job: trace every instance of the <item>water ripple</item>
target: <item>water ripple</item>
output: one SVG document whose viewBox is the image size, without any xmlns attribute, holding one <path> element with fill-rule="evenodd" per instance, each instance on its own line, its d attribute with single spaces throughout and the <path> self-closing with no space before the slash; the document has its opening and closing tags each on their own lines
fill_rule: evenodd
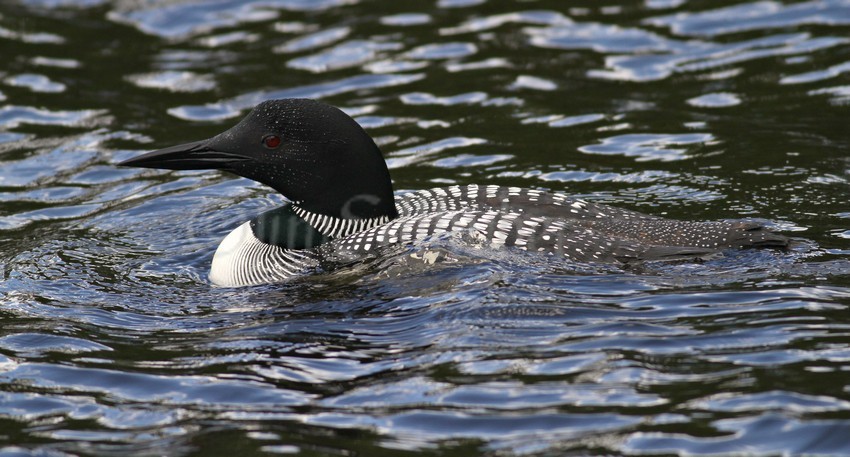
<svg viewBox="0 0 850 457">
<path fill-rule="evenodd" d="M 780 81 L 781 84 L 793 84 L 808 83 L 833 78 L 847 72 L 850 72 L 850 62 L 845 62 L 837 65 L 831 66 L 824 70 L 820 70 L 794 75 L 783 77 Z"/>
<path fill-rule="evenodd" d="M 454 59 L 471 56 L 478 52 L 477 46 L 472 43 L 458 42 L 452 43 L 426 44 L 412 49 L 405 54 L 406 57 L 412 59 L 436 60 L 447 59 Z"/>
<path fill-rule="evenodd" d="M 283 44 L 277 46 L 273 48 L 274 52 L 279 53 L 293 53 L 311 50 L 329 45 L 341 40 L 349 36 L 351 32 L 351 27 L 337 27 L 319 31 L 317 32 L 295 38 Z"/>
<path fill-rule="evenodd" d="M 182 106 L 169 109 L 168 113 L 178 118 L 188 120 L 218 120 L 236 117 L 245 109 L 252 107 L 262 101 L 270 99 L 285 98 L 321 98 L 371 88 L 388 87 L 407 84 L 421 79 L 425 76 L 414 74 L 410 75 L 387 74 L 383 75 L 361 75 L 330 82 L 270 91 L 260 91 L 243 94 L 228 100 L 196 106 Z"/>
<path fill-rule="evenodd" d="M 434 155 L 448 149 L 462 148 L 486 143 L 486 140 L 479 138 L 452 137 L 429 143 L 407 148 L 389 153 L 387 159 L 387 164 L 389 169 L 399 168 L 409 166 L 423 161 L 430 158 Z"/>
<path fill-rule="evenodd" d="M 385 16 L 380 19 L 381 24 L 392 26 L 408 26 L 421 25 L 430 23 L 432 19 L 430 15 L 423 13 L 403 13 L 400 14 Z"/>
<path fill-rule="evenodd" d="M 276 453 L 386 455 L 730 454 L 846 454 L 850 320 L 846 137 L 848 0 L 742 1 L 719 5 L 678 0 L 538 5 L 472 0 L 437 0 L 429 9 L 381 0 L 118 1 L 25 0 L 0 3 L 0 84 L 0 416 L 4 426 L 2 455 L 220 455 Z M 699 261 L 599 266 L 479 245 L 463 233 L 424 240 L 282 284 L 236 289 L 211 287 L 207 277 L 213 252 L 227 232 L 285 200 L 265 186 L 219 171 L 122 169 L 114 164 L 153 148 L 217 134 L 259 101 L 281 97 L 319 97 L 345 110 L 373 136 L 388 160 L 396 191 L 472 183 L 541 188 L 676 219 L 753 220 L 795 237 L 791 250 L 732 250 Z"/>
<path fill-rule="evenodd" d="M 830 103 L 834 105 L 843 106 L 850 104 L 850 85 L 841 85 L 843 86 L 838 86 L 816 89 L 806 92 L 810 95 L 830 95 Z"/>
<path fill-rule="evenodd" d="M 47 93 L 59 93 L 65 91 L 66 87 L 64 84 L 50 80 L 47 76 L 38 74 L 31 74 L 27 73 L 8 77 L 3 81 L 10 86 L 25 87 L 34 92 Z"/>
<path fill-rule="evenodd" d="M 686 448 L 689 454 L 698 455 L 711 455 L 735 453 L 743 449 L 756 454 L 775 454 L 780 453 L 803 454 L 841 454 L 850 452 L 850 443 L 836 437 L 848 432 L 846 424 L 837 420 L 825 420 L 803 421 L 777 414 L 766 414 L 750 417 L 718 420 L 712 423 L 713 436 L 703 437 L 688 437 L 677 434 L 656 432 L 648 433 L 637 433 L 629 437 L 624 444 L 624 449 L 629 452 L 642 453 L 669 453 Z"/>
<path fill-rule="evenodd" d="M 102 110 L 55 111 L 25 106 L 6 105 L 0 108 L 0 127 L 8 129 L 15 129 L 23 124 L 40 125 L 85 126 L 91 126 L 95 124 L 97 117 L 106 113 Z"/>
<path fill-rule="evenodd" d="M 205 75 L 187 71 L 180 72 L 174 71 L 166 71 L 162 72 L 130 75 L 126 76 L 127 80 L 143 88 L 163 89 L 173 92 L 196 92 L 212 90 L 216 88 L 216 83 L 210 75 Z"/>
<path fill-rule="evenodd" d="M 652 81 L 666 78 L 676 73 L 699 72 L 733 64 L 751 61 L 770 57 L 805 54 L 841 45 L 847 42 L 846 38 L 834 37 L 812 37 L 808 34 L 786 34 L 727 44 L 717 44 L 693 41 L 669 43 L 671 52 L 652 55 L 622 56 L 613 56 L 606 58 L 606 70 L 590 70 L 588 76 L 608 79 L 636 81 Z"/>
<path fill-rule="evenodd" d="M 254 382 L 226 380 L 200 376 L 161 376 L 103 369 L 70 367 L 38 363 L 25 363 L 0 372 L 0 380 L 12 384 L 25 384 L 35 387 L 49 388 L 60 386 L 64 390 L 81 394 L 104 394 L 113 398 L 139 402 L 151 402 L 165 404 L 215 408 L 219 405 L 238 405 L 242 408 L 286 408 L 306 402 L 311 397 L 305 394 L 264 385 Z"/>
<path fill-rule="evenodd" d="M 571 24 L 572 20 L 562 14 L 563 13 L 552 11 L 525 11 L 504 14 L 500 14 L 479 18 L 469 20 L 455 27 L 446 28 L 440 29 L 440 34 L 445 35 L 451 35 L 486 31 L 495 29 L 509 23 L 548 25 L 552 26 L 556 25 Z"/>
<path fill-rule="evenodd" d="M 61 36 L 46 32 L 38 32 L 32 33 L 24 32 L 20 32 L 0 26 L 0 38 L 15 40 L 31 44 L 54 44 L 58 45 L 63 44 L 67 41 Z"/>
<path fill-rule="evenodd" d="M 568 49 L 588 49 L 603 53 L 643 53 L 653 51 L 669 51 L 675 43 L 656 34 L 639 29 L 592 23 L 575 23 L 567 25 L 558 25 L 542 28 L 529 27 L 523 30 L 528 35 L 532 45 L 545 48 Z"/>
<path fill-rule="evenodd" d="M 735 94 L 729 93 L 710 93 L 689 99 L 686 102 L 690 105 L 697 107 L 718 108 L 736 106 L 741 104 L 741 98 Z"/>
<path fill-rule="evenodd" d="M 636 157 L 638 161 L 648 161 L 655 160 L 666 161 L 681 160 L 687 158 L 688 149 L 672 147 L 673 146 L 701 144 L 713 144 L 715 140 L 712 134 L 705 133 L 693 134 L 626 134 L 602 139 L 601 144 L 583 146 L 579 148 L 580 151 L 591 154 L 614 155 L 623 155 L 627 157 Z"/>
<path fill-rule="evenodd" d="M 429 93 L 415 92 L 406 94 L 400 97 L 402 102 L 412 105 L 436 105 L 449 106 L 463 104 L 476 104 L 484 102 L 488 99 L 488 94 L 481 92 L 472 92 L 459 94 L 451 96 L 438 96 Z"/>
<path fill-rule="evenodd" d="M 110 20 L 131 25 L 146 33 L 172 39 L 183 38 L 210 31 L 218 28 L 235 26 L 239 24 L 275 19 L 278 15 L 276 9 L 296 11 L 313 11 L 326 9 L 347 3 L 348 0 L 253 0 L 249 1 L 231 0 L 205 0 L 204 2 L 194 1 L 181 2 L 176 4 L 142 4 L 134 8 L 111 10 L 107 16 Z"/>
<path fill-rule="evenodd" d="M 376 42 L 360 40 L 353 40 L 345 42 L 330 49 L 317 54 L 296 58 L 287 62 L 288 67 L 296 69 L 309 71 L 315 73 L 323 73 L 357 66 L 377 59 L 384 51 L 397 50 L 401 48 L 400 43 L 384 42 Z"/>
<path fill-rule="evenodd" d="M 834 411 L 850 410 L 850 402 L 833 397 L 806 395 L 796 393 L 780 391 L 771 391 L 752 394 L 719 394 L 707 399 L 694 402 L 688 407 L 721 412 L 774 411 L 780 412 L 785 411 L 791 411 L 797 413 L 812 413 Z"/>
<path fill-rule="evenodd" d="M 850 24 L 850 3 L 846 0 L 818 0 L 809 2 L 795 3 L 786 5 L 776 1 L 766 1 L 750 2 L 728 7 L 694 13 L 687 12 L 647 19 L 646 23 L 659 27 L 668 27 L 678 35 L 701 36 L 713 36 L 753 30 L 764 30 L 809 24 L 832 25 L 843 25 Z"/>
</svg>

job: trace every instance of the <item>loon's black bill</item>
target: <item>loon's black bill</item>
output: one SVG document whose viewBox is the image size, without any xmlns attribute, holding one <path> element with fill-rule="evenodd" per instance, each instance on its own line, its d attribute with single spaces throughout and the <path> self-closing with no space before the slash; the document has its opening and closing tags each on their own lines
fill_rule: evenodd
<svg viewBox="0 0 850 457">
<path fill-rule="evenodd" d="M 210 140 L 203 140 L 174 146 L 150 152 L 118 163 L 119 166 L 180 170 L 217 169 L 225 169 L 232 163 L 251 159 L 242 155 L 214 150 L 207 146 Z"/>
</svg>

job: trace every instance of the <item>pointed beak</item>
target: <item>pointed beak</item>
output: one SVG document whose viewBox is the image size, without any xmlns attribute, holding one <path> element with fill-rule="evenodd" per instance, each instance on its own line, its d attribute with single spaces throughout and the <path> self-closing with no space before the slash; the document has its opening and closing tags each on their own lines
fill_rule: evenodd
<svg viewBox="0 0 850 457">
<path fill-rule="evenodd" d="M 180 170 L 219 169 L 228 169 L 232 163 L 249 160 L 249 157 L 233 153 L 217 151 L 208 146 L 210 140 L 203 140 L 174 146 L 150 152 L 134 158 L 123 161 L 116 165 L 120 166 Z"/>
</svg>

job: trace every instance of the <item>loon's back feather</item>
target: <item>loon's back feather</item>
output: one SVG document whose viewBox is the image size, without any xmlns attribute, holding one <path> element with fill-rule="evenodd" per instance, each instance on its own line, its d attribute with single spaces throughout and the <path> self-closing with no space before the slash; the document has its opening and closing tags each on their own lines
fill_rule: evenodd
<svg viewBox="0 0 850 457">
<path fill-rule="evenodd" d="M 251 226 L 263 216 L 242 225 L 223 241 L 214 259 L 210 277 L 214 284 L 236 286 L 282 281 L 315 268 L 328 258 L 338 262 L 358 261 L 367 257 L 385 246 L 410 243 L 450 232 L 466 232 L 475 242 L 494 247 L 506 246 L 580 262 L 628 264 L 645 261 L 667 261 L 706 258 L 728 248 L 766 247 L 787 248 L 788 238 L 770 231 L 758 223 L 746 221 L 720 221 L 698 222 L 672 220 L 574 198 L 559 193 L 510 187 L 469 185 L 416 191 L 397 195 L 395 201 L 400 217 L 351 234 L 334 239 L 316 249 L 291 249 L 262 242 L 252 233 Z"/>
<path fill-rule="evenodd" d="M 714 221 L 698 222 L 667 219 L 630 210 L 586 201 L 560 193 L 513 187 L 468 185 L 417 191 L 397 196 L 396 203 L 400 217 L 417 216 L 446 211 L 469 209 L 520 213 L 522 220 L 543 221 L 562 221 L 566 222 L 565 233 L 594 234 L 581 237 L 604 243 L 616 241 L 642 254 L 633 255 L 607 256 L 621 261 L 625 259 L 644 260 L 673 257 L 678 247 L 682 255 L 704 250 L 708 253 L 730 248 L 762 247 L 788 248 L 789 239 L 766 228 L 761 224 L 749 221 Z M 670 247 L 665 250 L 647 248 L 660 246 Z M 483 235 L 493 238 L 491 233 Z M 578 260 L 581 256 L 570 256 Z"/>
</svg>

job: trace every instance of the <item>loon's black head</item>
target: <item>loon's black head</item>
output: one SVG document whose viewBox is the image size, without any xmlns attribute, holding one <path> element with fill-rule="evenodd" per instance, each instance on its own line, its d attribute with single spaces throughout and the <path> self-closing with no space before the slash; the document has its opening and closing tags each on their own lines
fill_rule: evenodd
<svg viewBox="0 0 850 457">
<path fill-rule="evenodd" d="M 161 149 L 122 162 L 117 165 L 180 170 L 199 169 L 221 169 L 269 185 L 307 211 L 345 219 L 385 217 L 393 218 L 397 216 L 389 173 L 382 155 L 372 139 L 354 120 L 339 109 L 317 101 L 305 99 L 268 100 L 259 104 L 238 124 L 213 138 Z"/>
</svg>

